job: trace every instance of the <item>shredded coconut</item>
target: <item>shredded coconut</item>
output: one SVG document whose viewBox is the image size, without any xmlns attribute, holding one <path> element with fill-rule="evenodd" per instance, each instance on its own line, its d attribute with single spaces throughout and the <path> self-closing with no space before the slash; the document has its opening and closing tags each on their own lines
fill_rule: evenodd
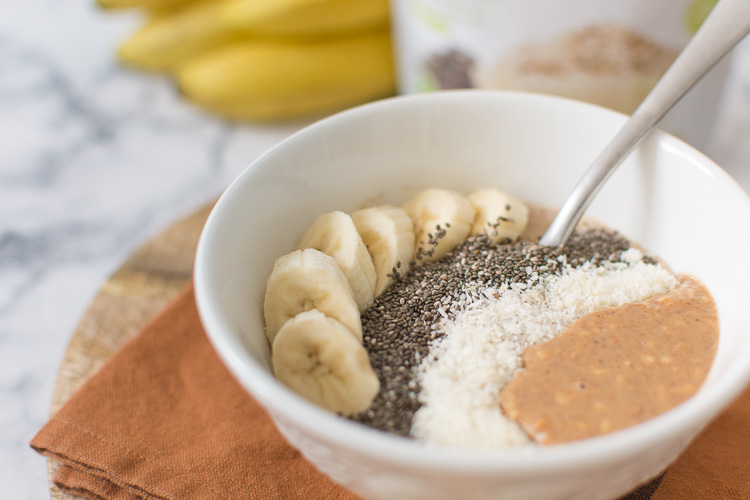
<svg viewBox="0 0 750 500">
<path fill-rule="evenodd" d="M 451 306 L 453 321 L 444 318 L 439 327 L 446 335 L 433 344 L 428 355 L 415 370 L 422 389 L 418 397 L 423 406 L 415 413 L 410 435 L 418 439 L 437 444 L 485 449 L 496 449 L 521 446 L 531 443 L 524 432 L 512 421 L 505 417 L 499 407 L 499 393 L 522 365 L 522 356 L 524 348 L 553 338 L 579 318 L 594 311 L 636 301 L 674 289 L 678 282 L 674 276 L 660 265 L 643 262 L 639 250 L 631 249 L 623 253 L 621 262 L 604 262 L 597 266 L 587 263 L 577 268 L 566 267 L 561 275 L 541 275 L 531 272 L 527 282 L 477 290 L 462 295 L 463 300 Z"/>
</svg>

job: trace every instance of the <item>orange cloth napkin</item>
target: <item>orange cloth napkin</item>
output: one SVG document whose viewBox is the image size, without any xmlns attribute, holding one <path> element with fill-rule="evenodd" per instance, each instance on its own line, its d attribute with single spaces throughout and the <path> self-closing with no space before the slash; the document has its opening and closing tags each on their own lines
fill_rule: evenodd
<svg viewBox="0 0 750 500">
<path fill-rule="evenodd" d="M 283 439 L 264 410 L 242 389 L 220 362 L 202 330 L 190 286 L 138 335 L 113 356 L 36 435 L 30 445 L 40 453 L 58 459 L 63 464 L 53 480 L 63 491 L 90 499 L 257 499 L 354 500 L 359 498 L 320 473 Z M 750 391 L 707 429 L 680 459 L 662 476 L 630 494 L 628 499 L 717 498 L 750 498 Z"/>
</svg>

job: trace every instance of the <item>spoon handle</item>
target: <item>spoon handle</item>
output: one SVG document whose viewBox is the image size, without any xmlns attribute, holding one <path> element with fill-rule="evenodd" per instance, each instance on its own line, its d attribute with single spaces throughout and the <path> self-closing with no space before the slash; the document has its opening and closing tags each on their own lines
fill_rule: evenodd
<svg viewBox="0 0 750 500">
<path fill-rule="evenodd" d="M 750 31 L 750 0 L 719 0 L 701 27 L 664 75 L 609 144 L 595 159 L 568 197 L 554 220 L 540 241 L 541 245 L 558 246 L 565 243 L 600 188 L 624 159 L 656 124 L 691 87 Z"/>
</svg>

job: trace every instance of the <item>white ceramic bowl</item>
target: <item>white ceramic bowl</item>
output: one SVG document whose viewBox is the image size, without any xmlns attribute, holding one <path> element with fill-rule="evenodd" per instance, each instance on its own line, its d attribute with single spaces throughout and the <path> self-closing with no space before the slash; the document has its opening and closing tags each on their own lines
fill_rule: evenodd
<svg viewBox="0 0 750 500">
<path fill-rule="evenodd" d="M 484 186 L 496 186 L 534 203 L 558 207 L 596 154 L 624 122 L 625 116 L 591 105 L 539 95 L 485 91 L 463 91 L 396 98 L 350 110 L 314 124 L 275 147 L 247 168 L 226 191 L 212 212 L 201 237 L 195 264 L 195 285 L 199 311 L 210 340 L 235 377 L 266 408 L 285 437 L 322 471 L 358 494 L 371 499 L 614 498 L 661 472 L 703 427 L 735 398 L 750 379 L 750 265 L 750 201 L 742 189 L 719 167 L 691 147 L 667 134 L 656 132 L 618 169 L 587 212 L 662 256 L 676 272 L 691 272 L 706 283 L 718 304 L 721 328 L 719 351 L 706 383 L 696 396 L 671 411 L 638 426 L 598 438 L 544 448 L 488 452 L 428 447 L 412 440 L 388 435 L 340 418 L 305 401 L 276 381 L 270 371 L 270 349 L 264 334 L 262 308 L 265 281 L 276 258 L 292 250 L 305 228 L 320 214 L 334 210 L 351 211 L 370 199 L 399 203 L 423 187 L 447 187 L 465 191 Z"/>
</svg>

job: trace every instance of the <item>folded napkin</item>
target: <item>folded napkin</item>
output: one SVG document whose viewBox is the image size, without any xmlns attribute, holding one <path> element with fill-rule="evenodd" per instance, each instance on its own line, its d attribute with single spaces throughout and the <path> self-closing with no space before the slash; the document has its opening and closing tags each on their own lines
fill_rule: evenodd
<svg viewBox="0 0 750 500">
<path fill-rule="evenodd" d="M 30 445 L 42 454 L 56 458 L 63 464 L 54 478 L 55 483 L 65 492 L 93 499 L 289 499 L 353 499 L 357 497 L 334 483 L 317 470 L 283 439 L 262 407 L 247 395 L 218 359 L 202 329 L 195 306 L 192 286 L 189 286 L 154 320 L 110 359 L 104 367 L 87 381 L 33 439 Z"/>
<path fill-rule="evenodd" d="M 264 410 L 238 384 L 220 362 L 204 334 L 195 308 L 193 289 L 190 285 L 155 319 L 110 359 L 35 436 L 30 445 L 41 454 L 58 459 L 62 464 L 53 481 L 65 492 L 91 499 L 131 500 L 136 499 L 353 499 L 359 498 L 320 473 L 283 439 Z M 712 498 L 750 498 L 750 391 L 709 427 L 665 474 L 625 497 L 631 499 Z"/>
</svg>

